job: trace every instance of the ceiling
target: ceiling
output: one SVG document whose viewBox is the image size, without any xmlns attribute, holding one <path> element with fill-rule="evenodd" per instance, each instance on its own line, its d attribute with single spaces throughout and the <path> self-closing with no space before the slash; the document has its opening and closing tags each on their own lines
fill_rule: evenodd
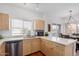
<svg viewBox="0 0 79 59">
<path fill-rule="evenodd" d="M 68 15 L 69 15 L 69 10 L 72 10 L 72 14 L 75 15 L 75 14 L 79 14 L 79 3 L 39 3 L 39 9 L 38 10 L 36 9 L 37 5 L 37 3 L 10 3 L 10 5 L 13 5 L 21 7 L 27 9 L 25 8 L 29 8 L 29 9 L 37 11 L 43 13 L 50 15 L 52 17 L 64 17 Z"/>
</svg>

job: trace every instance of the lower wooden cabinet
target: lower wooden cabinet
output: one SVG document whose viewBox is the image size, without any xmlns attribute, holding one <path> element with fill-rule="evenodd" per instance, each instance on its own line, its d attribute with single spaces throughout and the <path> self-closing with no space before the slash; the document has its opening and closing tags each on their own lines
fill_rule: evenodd
<svg viewBox="0 0 79 59">
<path fill-rule="evenodd" d="M 19 51 L 20 49 L 19 54 L 20 55 L 24 55 L 22 56 L 28 55 L 35 52 L 40 51 L 47 56 L 73 56 L 74 54 L 74 49 L 75 51 L 74 44 L 67 45 L 67 46 L 56 43 L 52 41 L 51 41 L 44 39 L 34 38 L 32 39 L 25 39 L 21 42 L 19 48 L 20 46 Z M 3 56 L 7 54 L 6 52 L 5 54 L 5 43 L 1 43 L 3 44 L 0 44 L 0 56 L 2 56 L 3 54 Z"/>
<path fill-rule="evenodd" d="M 31 44 L 32 46 L 31 41 L 33 40 L 29 39 L 25 39 L 24 41 L 23 39 L 23 55 L 26 55 L 31 54 L 31 48 L 32 50 Z"/>
<path fill-rule="evenodd" d="M 23 40 L 23 55 L 28 55 L 35 52 L 40 51 L 40 39 L 33 38 L 35 39 L 27 39 Z"/>
<path fill-rule="evenodd" d="M 45 41 L 41 39 L 41 52 L 46 55 L 47 50 L 46 52 L 46 50 Z"/>
<path fill-rule="evenodd" d="M 5 54 L 5 43 L 2 43 L 0 46 L 0 56 L 5 56 L 6 52 Z"/>
<path fill-rule="evenodd" d="M 53 46 L 50 41 L 46 40 L 42 40 L 41 38 L 41 53 L 42 51 L 45 55 L 49 56 L 53 55 Z"/>
<path fill-rule="evenodd" d="M 71 50 L 74 48 L 70 47 L 69 49 L 69 46 L 65 46 L 51 41 L 43 39 L 41 39 L 41 53 L 42 51 L 45 55 L 50 56 L 59 56 L 72 55 L 72 51 L 69 50 Z M 67 53 L 68 50 L 70 51 L 68 52 Z"/>
<path fill-rule="evenodd" d="M 36 38 L 32 40 L 32 53 L 39 51 L 40 51 L 40 39 L 38 38 L 39 39 Z"/>
</svg>

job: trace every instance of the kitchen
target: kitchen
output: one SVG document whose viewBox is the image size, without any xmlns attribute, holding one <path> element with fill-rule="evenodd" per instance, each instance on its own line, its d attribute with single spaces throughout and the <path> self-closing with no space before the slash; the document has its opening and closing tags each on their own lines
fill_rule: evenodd
<svg viewBox="0 0 79 59">
<path fill-rule="evenodd" d="M 41 56 L 42 53 L 42 56 L 74 56 L 79 55 L 79 54 L 76 53 L 78 53 L 78 49 L 77 46 L 79 45 L 76 45 L 77 41 L 78 40 L 76 40 L 78 36 L 75 38 L 71 38 L 75 36 L 70 37 L 66 37 L 66 36 L 71 34 L 72 33 L 76 33 L 76 27 L 75 25 L 71 25 L 71 27 L 67 28 L 66 26 L 65 28 L 65 21 L 67 18 L 62 15 L 60 14 L 62 14 L 61 10 L 58 10 L 59 9 L 61 9 L 57 7 L 61 7 L 63 10 L 65 8 L 71 8 L 73 5 L 77 7 L 77 4 L 70 4 L 68 5 L 66 4 L 56 4 L 50 3 L 52 4 L 33 3 L 35 4 L 27 3 L 18 3 L 20 4 L 14 3 L 10 3 L 12 4 L 6 3 L 2 3 L 4 4 L 0 4 L 0 55 L 3 56 L 34 56 L 32 55 L 36 54 L 37 57 L 39 55 L 37 54 L 36 53 L 40 53 L 39 56 Z M 52 7 L 49 7 L 51 4 L 52 6 L 54 10 L 54 11 L 50 10 L 51 9 L 46 8 L 46 6 L 50 8 Z M 59 13 L 55 12 L 55 11 L 54 7 L 55 8 L 53 5 L 55 5 L 58 11 L 59 11 Z M 67 10 L 65 11 L 67 11 L 71 10 L 69 9 Z M 57 17 L 59 16 L 62 17 L 62 18 Z M 72 10 L 74 10 L 73 8 L 75 7 L 73 7 Z M 68 7 L 69 5 L 70 5 L 70 7 Z M 51 12 L 49 12 L 49 11 L 53 11 Z M 70 30 L 71 28 L 73 30 Z M 62 5 L 63 5 L 63 8 L 62 7 Z M 66 5 L 67 5 L 66 7 L 65 5 Z M 47 9 L 48 11 L 47 13 Z M 70 29 L 68 30 L 66 29 Z M 68 15 L 68 12 L 67 13 Z"/>
</svg>

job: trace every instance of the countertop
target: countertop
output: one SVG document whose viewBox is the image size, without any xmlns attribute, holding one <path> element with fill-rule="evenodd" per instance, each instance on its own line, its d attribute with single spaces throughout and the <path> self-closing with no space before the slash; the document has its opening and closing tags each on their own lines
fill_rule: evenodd
<svg viewBox="0 0 79 59">
<path fill-rule="evenodd" d="M 0 44 L 2 44 L 4 42 L 8 41 L 21 40 L 30 39 L 39 38 L 49 40 L 63 45 L 68 45 L 74 43 L 78 42 L 76 41 L 78 40 L 68 39 L 56 37 L 51 37 L 39 36 L 41 37 L 37 36 L 35 37 L 25 37 L 13 38 L 8 38 L 2 39 L 0 40 Z"/>
<path fill-rule="evenodd" d="M 56 43 L 58 43 L 64 45 L 68 45 L 74 43 L 78 42 L 76 41 L 78 40 L 70 39 L 63 38 L 55 37 L 50 37 L 52 38 L 48 37 L 40 37 L 40 38 L 52 41 Z"/>
<path fill-rule="evenodd" d="M 22 40 L 29 39 L 33 39 L 33 37 L 16 37 L 14 38 L 8 38 L 0 39 L 0 44 L 2 44 L 4 42 L 11 41 Z"/>
</svg>

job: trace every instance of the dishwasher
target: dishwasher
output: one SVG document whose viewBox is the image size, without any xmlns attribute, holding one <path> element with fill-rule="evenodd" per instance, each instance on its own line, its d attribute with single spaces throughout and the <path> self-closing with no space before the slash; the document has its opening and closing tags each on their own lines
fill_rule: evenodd
<svg viewBox="0 0 79 59">
<path fill-rule="evenodd" d="M 5 42 L 5 52 L 8 53 L 6 56 L 19 56 L 20 48 L 21 50 L 20 43 L 23 41 L 21 40 L 18 40 L 14 41 L 9 41 Z"/>
</svg>

